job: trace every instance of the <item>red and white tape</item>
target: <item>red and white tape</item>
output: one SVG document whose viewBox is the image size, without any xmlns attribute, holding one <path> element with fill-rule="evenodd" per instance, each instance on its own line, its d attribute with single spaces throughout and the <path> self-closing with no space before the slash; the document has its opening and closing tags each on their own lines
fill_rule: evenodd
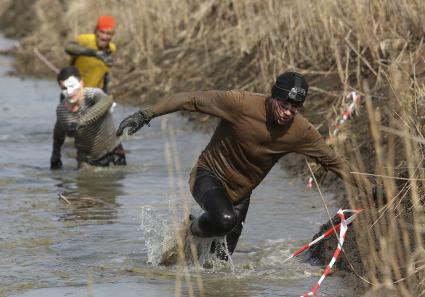
<svg viewBox="0 0 425 297">
<path fill-rule="evenodd" d="M 341 223 L 340 223 L 336 225 L 335 224 L 335 229 L 333 228 L 328 229 L 326 232 L 309 243 L 305 245 L 296 251 L 292 254 L 286 259 L 282 262 L 284 263 L 307 250 L 312 246 L 316 244 L 322 240 L 332 235 L 336 232 L 340 230 Z M 347 225 L 351 224 L 358 214 L 362 212 L 364 210 L 360 209 L 355 209 L 357 210 L 344 210 L 344 212 L 354 212 L 354 214 L 347 219 L 346 218 L 346 223 Z"/>
<path fill-rule="evenodd" d="M 316 296 L 316 293 L 325 278 L 330 272 L 332 267 L 338 259 L 341 251 L 348 228 L 348 221 L 363 210 L 353 210 L 347 209 L 345 210 L 339 209 L 337 213 L 341 219 L 341 223 L 339 225 L 339 230 L 340 229 L 338 246 L 337 247 L 330 262 L 325 269 L 322 275 L 311 291 L 301 296 L 302 297 L 312 296 Z M 344 213 L 355 213 L 349 219 L 345 219 Z M 353 218 L 350 222 L 354 219 Z"/>
<path fill-rule="evenodd" d="M 333 133 L 334 136 L 338 133 L 347 120 L 350 118 L 356 107 L 360 102 L 360 94 L 359 96 L 356 92 L 352 91 L 345 97 L 348 98 L 352 97 L 352 101 L 351 103 L 347 109 L 342 115 L 340 120 L 339 120 L 337 125 Z"/>
<path fill-rule="evenodd" d="M 307 183 L 307 187 L 311 189 L 312 187 L 313 189 L 314 184 L 313 179 L 314 178 L 310 176 Z"/>
</svg>

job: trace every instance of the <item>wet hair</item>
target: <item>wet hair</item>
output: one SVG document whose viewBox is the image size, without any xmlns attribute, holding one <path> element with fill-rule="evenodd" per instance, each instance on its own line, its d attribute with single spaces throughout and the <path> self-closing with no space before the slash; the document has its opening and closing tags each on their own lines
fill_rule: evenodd
<svg viewBox="0 0 425 297">
<path fill-rule="evenodd" d="M 80 80 L 81 80 L 81 76 L 79 71 L 78 68 L 77 68 L 73 66 L 68 66 L 66 67 L 61 69 L 57 76 L 57 82 L 64 81 L 70 77 L 73 76 Z"/>
</svg>

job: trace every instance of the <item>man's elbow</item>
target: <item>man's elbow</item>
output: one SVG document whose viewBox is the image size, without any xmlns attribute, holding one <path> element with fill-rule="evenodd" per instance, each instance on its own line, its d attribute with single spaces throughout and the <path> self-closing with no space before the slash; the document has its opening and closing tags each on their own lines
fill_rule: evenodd
<svg viewBox="0 0 425 297">
<path fill-rule="evenodd" d="M 71 51 L 73 50 L 69 50 L 71 49 L 65 47 L 64 52 L 65 50 L 65 53 L 71 56 L 75 56 L 75 54 Z"/>
<path fill-rule="evenodd" d="M 78 44 L 74 41 L 70 41 L 65 44 L 65 46 L 64 51 L 69 55 L 73 55 L 73 56 L 77 55 L 74 50 L 77 45 L 78 47 Z"/>
</svg>

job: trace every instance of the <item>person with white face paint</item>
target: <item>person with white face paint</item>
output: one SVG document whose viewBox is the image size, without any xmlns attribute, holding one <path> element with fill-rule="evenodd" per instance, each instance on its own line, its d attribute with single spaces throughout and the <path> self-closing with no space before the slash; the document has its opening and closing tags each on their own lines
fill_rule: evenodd
<svg viewBox="0 0 425 297">
<path fill-rule="evenodd" d="M 111 98 L 98 88 L 85 88 L 77 67 L 69 66 L 60 71 L 57 77 L 58 83 L 61 89 L 62 100 L 58 105 L 56 111 L 57 119 L 53 133 L 53 149 L 50 164 L 51 169 L 58 169 L 62 168 L 61 154 L 61 148 L 64 142 L 66 136 L 74 137 L 77 154 L 78 167 L 80 168 L 87 164 L 95 166 L 126 165 L 125 152 L 118 138 L 115 134 L 115 128 L 112 115 L 110 109 L 113 103 Z"/>
<path fill-rule="evenodd" d="M 82 86 L 82 84 L 78 78 L 74 76 L 71 76 L 64 81 L 60 81 L 59 84 L 62 90 L 61 94 L 66 101 L 70 104 L 75 104 L 81 96 Z"/>
</svg>

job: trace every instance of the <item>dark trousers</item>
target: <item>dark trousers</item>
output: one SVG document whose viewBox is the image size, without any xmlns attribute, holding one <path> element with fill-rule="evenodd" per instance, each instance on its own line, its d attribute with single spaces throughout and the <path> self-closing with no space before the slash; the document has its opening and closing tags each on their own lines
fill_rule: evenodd
<svg viewBox="0 0 425 297">
<path fill-rule="evenodd" d="M 191 226 L 191 231 L 193 235 L 200 237 L 216 237 L 226 235 L 226 239 L 228 247 L 229 253 L 232 254 L 236 247 L 239 238 L 241 234 L 248 210 L 250 201 L 250 196 L 245 197 L 239 204 L 234 205 L 228 196 L 221 182 L 210 171 L 199 169 L 197 173 L 193 191 L 193 195 L 195 199 L 205 212 L 200 216 L 194 220 Z"/>
<path fill-rule="evenodd" d="M 113 151 L 107 154 L 101 158 L 97 160 L 87 160 L 87 164 L 88 163 L 93 166 L 106 167 L 112 165 L 110 164 L 117 165 L 126 165 L 126 159 L 125 152 L 122 146 L 122 144 L 119 144 Z"/>
</svg>

